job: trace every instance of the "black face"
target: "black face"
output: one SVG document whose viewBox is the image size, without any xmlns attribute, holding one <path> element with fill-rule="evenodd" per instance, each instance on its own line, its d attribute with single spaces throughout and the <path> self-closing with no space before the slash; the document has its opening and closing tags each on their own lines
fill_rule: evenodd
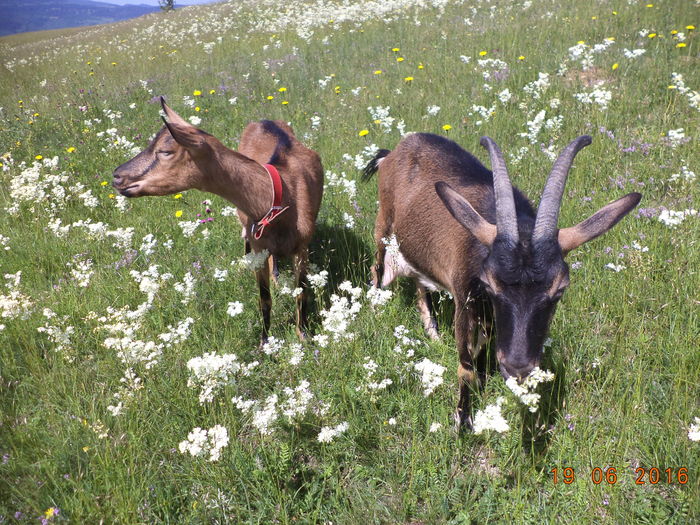
<svg viewBox="0 0 700 525">
<path fill-rule="evenodd" d="M 498 238 L 494 242 L 490 253 L 483 265 L 480 278 L 493 303 L 495 316 L 497 355 L 501 372 L 505 379 L 511 376 L 525 378 L 532 369 L 540 364 L 543 345 L 557 304 L 569 283 L 568 269 L 558 243 L 554 241 L 541 244 L 534 249 L 527 243 L 520 243 L 517 247 Z"/>
</svg>

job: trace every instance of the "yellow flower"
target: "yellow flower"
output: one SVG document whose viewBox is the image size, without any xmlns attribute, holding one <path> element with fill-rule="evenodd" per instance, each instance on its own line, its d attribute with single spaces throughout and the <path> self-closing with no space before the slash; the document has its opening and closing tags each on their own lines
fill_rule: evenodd
<svg viewBox="0 0 700 525">
<path fill-rule="evenodd" d="M 107 196 L 111 199 L 115 198 L 115 194 L 111 193 Z"/>
<path fill-rule="evenodd" d="M 183 212 L 182 210 L 178 210 L 175 212 L 175 216 L 179 218 L 180 217 L 182 216 Z"/>
<path fill-rule="evenodd" d="M 397 62 L 403 62 L 405 59 L 402 57 L 397 57 Z"/>
<path fill-rule="evenodd" d="M 267 95 L 267 100 L 273 100 L 274 98 L 274 96 L 270 95 L 268 97 Z"/>
<path fill-rule="evenodd" d="M 612 11 L 612 14 L 616 16 L 618 13 L 617 11 Z"/>
<path fill-rule="evenodd" d="M 395 52 L 399 52 L 400 50 L 400 48 L 396 47 L 392 48 L 392 51 Z"/>
<path fill-rule="evenodd" d="M 73 153 L 76 149 L 77 148 L 70 146 L 72 147 L 68 147 L 66 150 L 67 153 Z"/>
<path fill-rule="evenodd" d="M 525 56 L 521 55 L 518 58 L 518 60 L 525 60 Z"/>
<path fill-rule="evenodd" d="M 653 8 L 654 6 L 654 4 L 650 4 L 652 3 L 648 4 L 645 6 L 648 8 Z"/>
<path fill-rule="evenodd" d="M 656 37 L 658 35 L 655 33 L 651 33 L 647 36 L 651 39 Z"/>
<path fill-rule="evenodd" d="M 116 66 L 118 64 L 116 62 L 112 62 L 111 64 L 112 66 Z"/>
<path fill-rule="evenodd" d="M 55 507 L 49 507 L 44 513 L 46 519 L 49 519 L 58 514 L 57 509 L 53 508 Z"/>
<path fill-rule="evenodd" d="M 33 112 L 33 117 L 38 117 L 39 115 L 38 111 L 37 113 L 36 111 L 34 114 Z"/>
<path fill-rule="evenodd" d="M 173 196 L 174 199 L 178 199 L 182 198 L 182 194 L 180 193 L 177 194 Z"/>
<path fill-rule="evenodd" d="M 209 92 L 210 95 L 216 94 L 214 93 L 216 92 L 215 89 L 211 89 Z"/>
<path fill-rule="evenodd" d="M 673 85 L 668 85 L 667 88 L 668 89 L 670 90 L 677 89 L 677 86 Z"/>
<path fill-rule="evenodd" d="M 424 69 L 424 65 L 421 63 L 419 63 L 418 68 L 420 70 Z"/>
<path fill-rule="evenodd" d="M 287 91 L 287 88 L 285 87 L 281 87 L 277 90 L 281 93 L 283 93 Z"/>
<path fill-rule="evenodd" d="M 43 156 L 39 154 L 40 155 L 36 155 L 35 158 L 37 160 L 42 160 L 43 158 Z"/>
<path fill-rule="evenodd" d="M 375 75 L 379 75 L 382 74 L 382 70 L 375 70 L 374 73 Z"/>
<path fill-rule="evenodd" d="M 446 124 L 442 126 L 442 129 L 445 131 L 449 131 L 452 127 L 451 125 L 447 124 Z"/>
<path fill-rule="evenodd" d="M 688 25 L 684 28 L 687 30 L 694 30 L 697 28 L 693 25 Z"/>
<path fill-rule="evenodd" d="M 284 102 L 283 100 L 281 104 L 284 105 L 288 105 L 289 103 L 289 102 L 285 100 Z"/>
<path fill-rule="evenodd" d="M 686 47 L 686 43 L 682 42 L 678 43 L 676 45 L 677 48 L 682 48 Z"/>
<path fill-rule="evenodd" d="M 404 78 L 404 81 L 408 83 L 412 82 L 414 79 L 414 77 L 410 76 L 408 76 Z"/>
<path fill-rule="evenodd" d="M 619 65 L 618 63 L 614 63 L 612 66 L 612 70 L 614 70 L 618 69 Z"/>
<path fill-rule="evenodd" d="M 201 96 L 202 94 L 203 93 L 199 90 L 194 90 L 193 92 L 193 96 Z"/>
<path fill-rule="evenodd" d="M 102 181 L 101 183 L 101 187 L 102 185 L 103 187 L 108 185 L 108 182 L 106 181 Z"/>
<path fill-rule="evenodd" d="M 195 112 L 198 112 L 202 109 L 198 106 L 197 106 L 194 108 Z"/>
<path fill-rule="evenodd" d="M 597 20 L 597 16 L 592 16 L 591 19 L 593 20 Z"/>
<path fill-rule="evenodd" d="M 359 131 L 358 135 L 361 137 L 368 135 L 369 131 L 370 130 L 364 129 L 360 131 Z"/>
<path fill-rule="evenodd" d="M 485 51 L 480 51 L 479 54 L 481 56 L 485 56 L 487 55 L 487 51 L 483 50 Z"/>
<path fill-rule="evenodd" d="M 678 32 L 678 30 L 673 30 L 669 33 L 671 33 L 671 35 L 676 35 Z"/>
<path fill-rule="evenodd" d="M 81 449 L 85 452 L 86 452 L 91 449 L 90 448 L 89 446 L 85 446 Z"/>
<path fill-rule="evenodd" d="M 606 40 L 607 41 L 613 42 L 615 41 L 615 37 L 607 37 Z"/>
</svg>

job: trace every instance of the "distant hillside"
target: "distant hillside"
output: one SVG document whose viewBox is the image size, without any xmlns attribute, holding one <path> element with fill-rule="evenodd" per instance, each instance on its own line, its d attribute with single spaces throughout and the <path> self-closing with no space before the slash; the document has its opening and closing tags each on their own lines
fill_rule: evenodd
<svg viewBox="0 0 700 525">
<path fill-rule="evenodd" d="M 4 13 L 0 20 L 0 36 L 30 31 L 35 31 L 109 23 L 137 17 L 145 14 L 160 11 L 159 7 L 144 5 L 126 5 L 122 6 L 88 0 L 0 0 L 0 12 Z"/>
</svg>

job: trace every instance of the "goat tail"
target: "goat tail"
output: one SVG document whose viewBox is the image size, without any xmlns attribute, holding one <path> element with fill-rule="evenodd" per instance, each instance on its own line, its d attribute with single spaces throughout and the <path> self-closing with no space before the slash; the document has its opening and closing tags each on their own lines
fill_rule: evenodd
<svg viewBox="0 0 700 525">
<path fill-rule="evenodd" d="M 361 180 L 365 182 L 369 181 L 372 177 L 378 170 L 380 161 L 392 151 L 384 149 L 380 149 L 377 153 L 369 162 L 363 170 Z"/>
</svg>

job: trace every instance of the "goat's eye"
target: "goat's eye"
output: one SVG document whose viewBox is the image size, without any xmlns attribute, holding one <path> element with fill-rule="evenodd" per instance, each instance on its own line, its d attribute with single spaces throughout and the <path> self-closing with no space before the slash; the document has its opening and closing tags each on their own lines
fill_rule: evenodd
<svg viewBox="0 0 700 525">
<path fill-rule="evenodd" d="M 174 152 L 173 151 L 165 150 L 160 150 L 159 152 L 158 150 L 158 155 L 166 158 L 172 156 Z"/>
</svg>

